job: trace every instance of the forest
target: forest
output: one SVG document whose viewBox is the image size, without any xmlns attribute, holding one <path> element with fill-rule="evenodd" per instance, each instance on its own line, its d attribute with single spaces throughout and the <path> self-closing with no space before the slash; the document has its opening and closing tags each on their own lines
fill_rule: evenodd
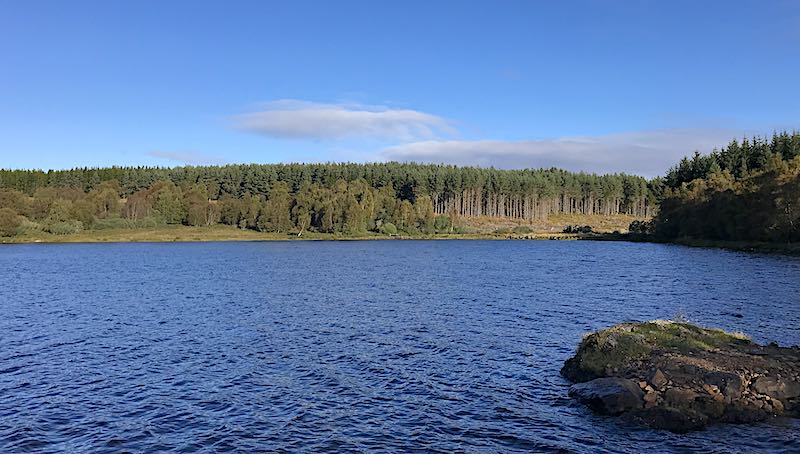
<svg viewBox="0 0 800 454">
<path fill-rule="evenodd" d="M 513 219 L 522 224 L 557 214 L 606 215 L 627 214 L 651 221 L 634 221 L 629 231 L 640 236 L 666 241 L 681 238 L 735 241 L 800 242 L 800 133 L 782 132 L 771 137 L 734 140 L 722 149 L 685 158 L 661 177 L 650 180 L 626 174 L 599 175 L 552 169 L 503 170 L 486 168 L 396 163 L 263 164 L 164 168 L 140 167 L 80 168 L 69 170 L 0 170 L 0 236 L 11 236 L 33 230 L 62 235 L 81 231 L 121 228 L 151 228 L 163 225 L 211 226 L 219 223 L 262 232 L 302 234 L 308 232 L 354 235 L 368 233 L 413 235 L 457 232 L 462 218 L 484 217 Z"/>
<path fill-rule="evenodd" d="M 56 234 L 67 234 L 86 229 L 137 228 L 171 224 L 202 226 L 220 223 L 258 231 L 301 234 L 306 231 L 343 234 L 357 234 L 367 232 L 417 234 L 457 231 L 459 218 L 484 216 L 532 221 L 556 213 L 650 216 L 656 206 L 653 192 L 644 178 L 624 174 L 602 175 L 569 172 L 556 169 L 501 170 L 484 168 L 392 163 L 374 164 L 280 164 L 158 168 L 138 167 L 84 168 L 56 171 L 0 170 L 0 234 L 13 235 L 33 228 Z"/>
<path fill-rule="evenodd" d="M 662 240 L 685 238 L 728 241 L 793 242 L 800 241 L 800 132 L 774 134 L 771 139 L 756 138 L 730 142 L 725 148 L 703 155 L 696 152 L 692 158 L 685 158 L 668 172 L 664 178 L 650 184 L 658 190 L 659 210 L 651 223 L 634 223 L 630 230 L 635 233 L 644 233 Z"/>
</svg>

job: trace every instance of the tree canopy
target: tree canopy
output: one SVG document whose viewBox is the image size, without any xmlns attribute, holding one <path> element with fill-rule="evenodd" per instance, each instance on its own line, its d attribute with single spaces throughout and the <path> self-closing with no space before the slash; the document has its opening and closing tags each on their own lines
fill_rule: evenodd
<svg viewBox="0 0 800 454">
<path fill-rule="evenodd" d="M 733 141 L 725 148 L 706 155 L 695 153 L 692 158 L 685 158 L 669 171 L 659 186 L 660 206 L 658 214 L 650 225 L 637 224 L 632 230 L 648 232 L 663 239 L 690 238 L 714 240 L 780 242 L 800 241 L 800 133 L 775 133 L 771 139 L 756 138 Z"/>
<path fill-rule="evenodd" d="M 553 168 L 516 170 L 391 162 L 387 163 L 265 164 L 212 166 L 79 168 L 68 170 L 0 170 L 0 235 L 9 235 L 24 228 L 36 228 L 56 233 L 69 233 L 83 229 L 180 224 L 206 226 L 221 223 L 262 231 L 303 234 L 304 230 L 348 235 L 373 231 L 387 234 L 453 232 L 459 218 L 479 217 L 512 218 L 520 222 L 542 220 L 553 214 L 613 215 L 628 214 L 643 218 L 655 216 L 652 222 L 632 225 L 632 231 L 653 233 L 665 239 L 684 237 L 739 240 L 800 241 L 800 134 L 784 132 L 767 139 L 757 137 L 731 142 L 723 149 L 684 158 L 663 177 L 649 180 L 634 175 L 575 173 Z"/>
<path fill-rule="evenodd" d="M 73 228 L 101 228 L 112 225 L 137 225 L 143 223 L 210 225 L 218 222 L 261 231 L 301 233 L 306 230 L 351 234 L 369 231 L 415 233 L 454 229 L 454 218 L 482 216 L 502 217 L 526 220 L 542 219 L 553 213 L 610 214 L 625 213 L 644 217 L 653 212 L 655 201 L 647 181 L 641 177 L 622 174 L 602 175 L 569 172 L 557 169 L 506 170 L 438 165 L 392 163 L 374 164 L 278 164 L 159 168 L 137 167 L 87 168 L 57 171 L 0 170 L 0 205 L 46 228 L 68 221 Z"/>
</svg>

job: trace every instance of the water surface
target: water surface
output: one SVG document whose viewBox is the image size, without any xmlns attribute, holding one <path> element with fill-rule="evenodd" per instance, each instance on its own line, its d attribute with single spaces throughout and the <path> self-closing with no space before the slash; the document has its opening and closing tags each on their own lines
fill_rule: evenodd
<svg viewBox="0 0 800 454">
<path fill-rule="evenodd" d="M 663 245 L 612 242 L 484 241 L 445 241 L 295 242 L 159 244 L 18 245 L 0 247 L 0 452 L 306 451 L 641 452 L 648 449 L 684 452 L 744 452 L 797 449 L 800 431 L 798 420 L 779 419 L 752 426 L 722 425 L 684 436 L 631 427 L 615 419 L 596 416 L 566 398 L 568 384 L 557 372 L 584 333 L 622 321 L 670 318 L 681 312 L 693 322 L 746 332 L 759 342 L 800 343 L 800 259 Z"/>
</svg>

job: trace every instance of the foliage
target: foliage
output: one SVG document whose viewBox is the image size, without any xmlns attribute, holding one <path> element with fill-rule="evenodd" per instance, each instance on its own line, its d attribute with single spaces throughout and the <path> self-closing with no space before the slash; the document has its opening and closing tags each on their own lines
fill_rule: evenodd
<svg viewBox="0 0 800 454">
<path fill-rule="evenodd" d="M 583 214 L 628 214 L 643 216 L 651 214 L 656 200 L 646 180 L 640 177 L 622 174 L 604 175 L 573 173 L 557 169 L 500 170 L 496 169 L 439 165 L 405 164 L 392 162 L 370 164 L 287 164 L 208 166 L 168 168 L 132 167 L 88 168 L 55 171 L 21 170 L 0 170 L 0 188 L 9 188 L 32 196 L 42 188 L 61 191 L 70 188 L 86 193 L 94 190 L 98 205 L 111 200 L 111 191 L 118 190 L 120 197 L 128 199 L 137 194 L 133 202 L 141 201 L 144 195 L 154 197 L 154 186 L 170 182 L 177 188 L 188 190 L 195 185 L 205 185 L 208 200 L 219 200 L 226 197 L 238 199 L 251 195 L 267 198 L 271 187 L 277 182 L 285 183 L 291 195 L 308 194 L 320 189 L 340 195 L 339 181 L 358 186 L 349 190 L 362 210 L 392 211 L 398 207 L 387 207 L 384 198 L 414 202 L 428 196 L 435 215 L 450 215 L 452 210 L 459 216 L 483 216 L 540 219 L 552 213 Z M 179 207 L 163 207 L 162 216 L 175 221 Z M 428 206 L 426 201 L 416 215 L 430 221 Z M 101 212 L 114 213 L 115 206 L 106 206 Z M 374 197 L 374 190 L 380 190 L 379 197 Z M 423 222 L 422 230 L 430 227 Z"/>
<path fill-rule="evenodd" d="M 5 208 L 0 208 L 0 236 L 13 236 L 17 234 L 22 224 L 22 219 L 13 209 L 4 207 Z"/>
<path fill-rule="evenodd" d="M 635 226 L 664 240 L 683 238 L 732 241 L 795 242 L 800 241 L 800 133 L 774 135 L 771 141 L 756 138 L 732 143 L 722 151 L 715 151 L 708 155 L 696 154 L 691 160 L 685 159 L 667 175 L 659 212 L 650 226 Z"/>
<path fill-rule="evenodd" d="M 156 218 L 151 218 L 139 219 L 139 220 L 115 217 L 117 218 L 112 218 L 95 220 L 92 226 L 92 230 L 105 230 L 130 229 L 155 228 L 164 225 L 164 222 Z"/>
<path fill-rule="evenodd" d="M 568 225 L 563 229 L 562 233 L 585 234 L 593 233 L 592 227 L 588 225 L 581 226 L 577 225 Z"/>
<path fill-rule="evenodd" d="M 395 163 L 357 164 L 296 164 L 240 165 L 165 168 L 135 167 L 85 168 L 55 171 L 23 170 L 0 170 L 0 208 L 12 211 L 26 225 L 40 225 L 49 230 L 125 228 L 174 224 L 208 227 L 220 223 L 258 231 L 301 234 L 305 231 L 356 235 L 370 231 L 383 232 L 388 224 L 404 234 L 463 233 L 466 218 L 508 218 L 533 222 L 554 215 L 632 215 L 645 218 L 655 215 L 653 222 L 635 221 L 628 231 L 665 239 L 688 238 L 716 240 L 800 241 L 800 134 L 783 132 L 768 139 L 756 138 L 733 141 L 724 149 L 685 158 L 662 178 L 650 180 L 624 174 L 598 175 L 551 169 L 502 170 L 485 168 Z M 586 226 L 570 226 L 564 231 L 587 233 Z M 18 219 L 6 213 L 8 223 Z M 512 230 L 524 234 L 524 226 Z"/>
<path fill-rule="evenodd" d="M 452 219 L 448 216 L 444 215 L 440 215 L 435 217 L 434 222 L 434 228 L 435 232 L 440 233 L 445 233 L 452 232 L 453 228 L 453 224 Z"/>
<path fill-rule="evenodd" d="M 386 222 L 381 225 L 379 229 L 380 233 L 382 233 L 388 235 L 395 235 L 399 232 L 398 231 L 395 225 L 389 222 Z"/>
<path fill-rule="evenodd" d="M 646 235 L 652 233 L 653 229 L 653 223 L 650 221 L 633 220 L 635 221 L 631 222 L 628 228 L 629 233 L 634 234 L 639 234 Z"/>
<path fill-rule="evenodd" d="M 50 233 L 57 235 L 63 235 L 74 234 L 79 232 L 83 230 L 83 226 L 81 222 L 76 220 L 68 220 L 66 221 L 56 221 L 46 225 L 45 230 Z"/>
<path fill-rule="evenodd" d="M 745 138 L 740 142 L 733 140 L 723 150 L 715 150 L 705 156 L 696 151 L 691 159 L 685 158 L 668 172 L 663 182 L 666 187 L 673 189 L 678 189 L 684 184 L 700 179 L 708 180 L 712 174 L 721 174 L 726 172 L 735 180 L 743 179 L 755 173 L 775 171 L 785 163 L 791 161 L 800 155 L 800 132 L 773 134 L 771 140 L 759 137 L 749 139 Z"/>
</svg>

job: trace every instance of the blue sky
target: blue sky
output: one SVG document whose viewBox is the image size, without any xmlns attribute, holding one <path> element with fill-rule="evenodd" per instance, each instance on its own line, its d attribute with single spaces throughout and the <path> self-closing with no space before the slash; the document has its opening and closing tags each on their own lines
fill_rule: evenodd
<svg viewBox="0 0 800 454">
<path fill-rule="evenodd" d="M 516 168 L 550 166 L 597 172 L 624 171 L 651 176 L 663 173 L 680 156 L 726 143 L 731 138 L 799 127 L 800 118 L 800 3 L 793 1 L 592 1 L 554 2 L 520 1 L 284 2 L 250 1 L 28 1 L 0 1 L 0 168 L 67 168 L 75 166 L 152 165 L 257 162 L 413 160 Z"/>
</svg>

